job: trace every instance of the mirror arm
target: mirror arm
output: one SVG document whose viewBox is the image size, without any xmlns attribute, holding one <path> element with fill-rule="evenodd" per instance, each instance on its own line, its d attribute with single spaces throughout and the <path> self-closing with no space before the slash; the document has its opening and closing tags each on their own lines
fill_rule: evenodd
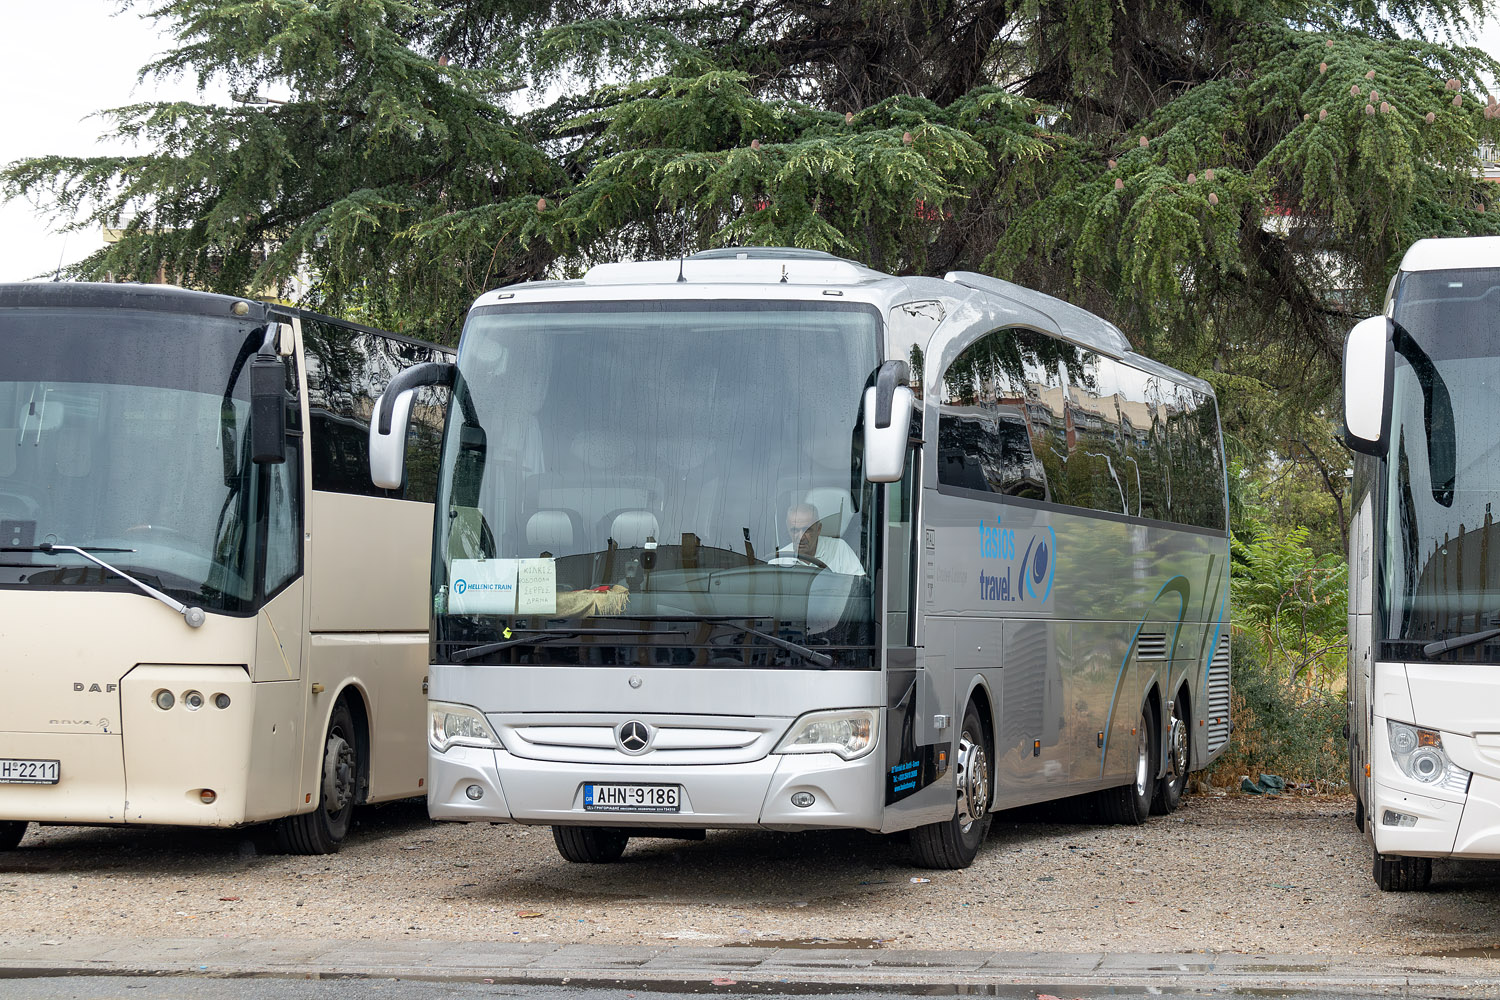
<svg viewBox="0 0 1500 1000">
<path fill-rule="evenodd" d="M 380 398 L 377 419 L 378 432 L 382 435 L 390 434 L 396 398 L 405 391 L 425 386 L 440 386 L 453 387 L 456 376 L 456 365 L 448 362 L 426 362 L 404 370 L 396 375 L 386 386 Z"/>
</svg>

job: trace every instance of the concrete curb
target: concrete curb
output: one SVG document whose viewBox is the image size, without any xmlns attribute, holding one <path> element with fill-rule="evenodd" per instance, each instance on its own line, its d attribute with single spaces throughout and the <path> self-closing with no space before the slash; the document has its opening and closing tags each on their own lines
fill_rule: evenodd
<svg viewBox="0 0 1500 1000">
<path fill-rule="evenodd" d="M 1400 991 L 1453 990 L 1464 996 L 1500 996 L 1500 958 L 1309 956 L 1228 953 L 1128 954 L 875 949 L 652 946 L 487 942 L 255 939 L 183 939 L 57 938 L 5 935 L 0 936 L 0 969 L 8 976 L 159 974 L 196 976 L 379 977 L 572 983 L 625 981 L 639 984 L 698 982 L 710 987 L 716 978 L 767 984 L 812 983 L 932 986 L 1047 984 L 1061 986 L 1152 986 L 1166 988 L 1274 988 Z"/>
</svg>

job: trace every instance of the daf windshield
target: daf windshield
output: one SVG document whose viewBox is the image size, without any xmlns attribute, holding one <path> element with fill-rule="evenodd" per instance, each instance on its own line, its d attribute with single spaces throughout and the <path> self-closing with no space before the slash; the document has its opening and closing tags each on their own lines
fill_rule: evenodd
<svg viewBox="0 0 1500 1000">
<path fill-rule="evenodd" d="M 1500 401 L 1500 272 L 1490 268 L 1404 273 L 1395 291 L 1393 316 L 1398 326 L 1389 459 L 1386 463 L 1378 618 L 1383 659 L 1422 660 L 1424 644 L 1489 629 L 1500 623 L 1500 495 L 1500 442 L 1491 419 Z M 1500 642 L 1478 642 L 1433 657 L 1443 662 L 1500 662 Z"/>
<path fill-rule="evenodd" d="M 862 304 L 726 301 L 505 304 L 474 311 L 464 332 L 442 466 L 434 586 L 439 661 L 499 640 L 504 644 L 482 662 L 720 664 L 869 666 L 873 610 L 874 494 L 860 468 L 859 412 L 863 389 L 878 363 L 879 314 Z M 509 643 L 532 634 L 536 643 Z"/>
<path fill-rule="evenodd" d="M 0 314 L 0 549 L 0 588 L 135 590 L 129 583 L 71 553 L 35 551 L 52 543 L 102 552 L 108 562 L 184 603 L 230 612 L 245 612 L 253 599 L 255 518 L 250 487 L 256 471 L 248 459 L 248 368 L 229 383 L 236 359 L 261 344 L 264 328 L 246 320 L 130 309 L 12 308 Z"/>
</svg>

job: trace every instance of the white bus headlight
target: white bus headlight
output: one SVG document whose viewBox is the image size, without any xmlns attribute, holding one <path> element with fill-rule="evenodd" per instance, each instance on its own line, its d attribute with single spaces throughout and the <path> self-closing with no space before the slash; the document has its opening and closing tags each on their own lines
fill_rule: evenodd
<svg viewBox="0 0 1500 1000">
<path fill-rule="evenodd" d="M 450 703 L 429 702 L 430 728 L 429 738 L 432 746 L 441 753 L 456 745 L 490 748 L 502 747 L 491 726 L 480 711 L 470 706 Z"/>
<path fill-rule="evenodd" d="M 1392 756 L 1401 771 L 1408 777 L 1419 782 L 1457 792 L 1467 792 L 1471 773 L 1453 764 L 1443 749 L 1441 736 L 1438 732 L 1388 720 L 1389 743 Z"/>
<path fill-rule="evenodd" d="M 847 760 L 852 760 L 865 754 L 875 745 L 878 728 L 879 710 L 867 708 L 808 713 L 796 720 L 776 748 L 775 753 L 834 753 Z"/>
</svg>

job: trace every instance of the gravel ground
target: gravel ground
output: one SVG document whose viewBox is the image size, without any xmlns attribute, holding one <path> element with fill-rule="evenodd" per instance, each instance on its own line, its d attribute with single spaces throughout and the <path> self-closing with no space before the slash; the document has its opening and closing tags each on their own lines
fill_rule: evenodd
<svg viewBox="0 0 1500 1000">
<path fill-rule="evenodd" d="M 1369 853 L 1353 825 L 1349 798 L 1257 798 L 1190 796 L 1178 812 L 1136 828 L 1061 823 L 1045 814 L 1000 814 L 976 863 L 965 872 L 924 871 L 909 864 L 903 839 L 852 833 L 790 835 L 712 831 L 705 842 L 633 840 L 621 863 L 597 866 L 568 864 L 556 854 L 549 828 L 431 823 L 420 802 L 365 809 L 342 852 L 329 858 L 276 856 L 264 831 L 33 827 L 17 851 L 0 855 L 0 933 L 75 936 L 480 940 L 661 944 L 944 948 L 1076 952 L 1181 952 L 1215 950 L 1289 954 L 1458 955 L 1500 959 L 1500 862 L 1436 863 L 1431 892 L 1382 895 L 1371 882 Z"/>
</svg>

